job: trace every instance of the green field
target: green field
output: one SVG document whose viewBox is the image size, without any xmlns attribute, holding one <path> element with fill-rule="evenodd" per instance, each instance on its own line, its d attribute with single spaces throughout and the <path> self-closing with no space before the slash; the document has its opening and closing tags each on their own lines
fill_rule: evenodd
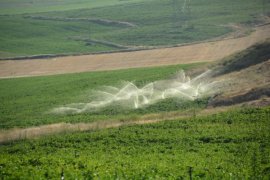
<svg viewBox="0 0 270 180">
<path fill-rule="evenodd" d="M 195 179 L 270 179 L 270 145 L 269 141 L 270 135 L 270 127 L 269 123 L 270 115 L 270 108 L 269 108 L 256 109 L 256 108 L 237 110 L 205 117 L 201 117 L 162 122 L 157 124 L 147 125 L 140 125 L 90 132 L 67 134 L 63 134 L 41 138 L 37 140 L 25 140 L 18 142 L 11 142 L 0 146 L 0 176 L 4 179 L 27 179 L 30 177 L 33 179 L 59 179 L 62 175 L 67 179 L 187 179 L 191 176 Z"/>
<path fill-rule="evenodd" d="M 202 64 L 201 62 L 196 64 L 167 66 L 164 67 L 144 68 L 99 72 L 93 72 L 73 74 L 60 75 L 40 77 L 36 77 L 9 79 L 1 79 L 0 82 L 0 129 L 6 129 L 14 127 L 23 127 L 61 122 L 92 122 L 97 120 L 116 119 L 127 119 L 130 117 L 136 117 L 142 114 L 153 113 L 165 111 L 169 111 L 178 110 L 187 106 L 192 106 L 192 104 L 182 104 L 175 100 L 166 100 L 154 105 L 152 105 L 145 109 L 129 110 L 125 110 L 114 107 L 109 107 L 98 112 L 92 113 L 61 115 L 56 115 L 48 112 L 52 110 L 53 108 L 67 104 L 79 102 L 89 102 L 91 99 L 91 91 L 105 85 L 116 85 L 121 81 L 131 81 L 140 87 L 152 81 L 165 79 L 175 74 L 178 70 L 182 69 L 186 70 Z M 199 102 L 199 106 L 203 106 L 203 101 Z"/>
<path fill-rule="evenodd" d="M 150 0 L 146 1 L 136 0 L 122 1 L 112 0 L 90 1 L 79 0 L 75 2 L 70 0 L 54 1 L 39 1 L 33 0 L 15 1 L 0 0 L 0 58 L 46 54 L 74 54 L 99 52 L 120 50 L 148 46 L 169 46 L 179 44 L 205 40 L 223 35 L 233 30 L 226 24 L 239 23 L 247 25 L 251 25 L 260 21 L 261 15 L 269 13 L 270 5 L 269 1 L 261 0 L 257 1 L 251 0 L 232 0 L 224 1 L 214 0 L 192 1 L 184 6 L 184 0 Z M 131 23 L 134 27 L 117 23 L 118 21 Z M 107 20 L 114 21 L 111 23 L 105 22 Z"/>
<path fill-rule="evenodd" d="M 269 88 L 268 74 L 269 58 L 269 40 L 211 64 L 198 63 L 146 68 L 137 68 L 109 71 L 79 73 L 45 76 L 0 79 L 0 179 L 93 179 L 253 179 L 270 179 L 270 123 Z M 129 50 L 148 47 L 173 46 L 179 44 L 207 40 L 232 32 L 232 25 L 239 24 L 250 28 L 262 22 L 262 16 L 269 15 L 270 0 L 199 0 L 65 0 L 0 0 L 0 59 L 20 56 L 74 54 Z M 95 111 L 86 111 L 82 113 L 66 113 L 60 114 L 52 113 L 52 109 L 75 103 L 86 103 L 96 101 L 94 90 L 101 90 L 105 86 L 118 86 L 123 81 L 130 81 L 140 88 L 154 81 L 168 79 L 175 76 L 176 72 L 182 69 L 195 76 L 202 72 L 207 67 L 213 69 L 209 84 L 215 80 L 222 80 L 222 90 L 213 95 L 191 101 L 171 97 L 141 108 L 133 109 L 117 104 L 117 100 L 109 101 L 112 105 L 103 107 Z M 49 128 L 45 127 L 47 134 L 36 126 L 70 122 L 76 130 L 54 125 L 63 130 L 53 135 Z M 83 130 L 78 125 L 93 126 L 92 130 Z M 210 107 L 214 101 L 219 107 Z M 220 88 L 214 84 L 210 90 Z M 204 85 L 202 81 L 196 88 L 198 93 L 199 86 Z M 233 107 L 221 107 L 227 103 Z M 105 123 L 118 126 L 107 127 Z M 29 131 L 23 128 L 36 127 Z M 154 87 L 161 90 L 163 81 L 160 86 Z M 180 87 L 178 82 L 173 85 Z M 191 95 L 194 99 L 198 95 Z M 167 89 L 168 83 L 164 83 Z M 186 84 L 182 84 L 184 90 Z"/>
<path fill-rule="evenodd" d="M 71 0 L 23 0 L 0 0 L 0 14 L 3 15 L 23 14 L 30 13 L 44 12 L 59 11 L 64 11 L 78 9 L 93 8 L 97 8 L 106 6 L 110 6 L 123 4 L 130 3 L 130 1 L 133 3 L 143 1 L 141 0 L 131 0 L 127 1 L 123 0 L 90 0 L 92 1 L 84 0 L 75 0 L 77 1 Z"/>
<path fill-rule="evenodd" d="M 104 85 L 117 85 L 120 80 L 131 81 L 140 87 L 155 80 L 167 79 L 180 69 L 189 70 L 193 68 L 200 68 L 204 63 L 194 64 L 132 69 L 98 72 L 91 72 L 49 76 L 6 79 L 0 79 L 0 136 L 8 130 L 15 133 L 17 128 L 21 128 L 63 122 L 77 123 L 81 122 L 108 121 L 106 122 L 135 121 L 146 115 L 156 114 L 171 119 L 156 123 L 140 125 L 129 125 L 108 129 L 92 130 L 81 132 L 71 132 L 67 130 L 57 134 L 40 137 L 36 139 L 25 139 L 22 135 L 19 140 L 10 140 L 0 145 L 0 178 L 5 179 L 57 179 L 63 176 L 67 179 L 187 179 L 191 178 L 196 179 L 270 179 L 270 126 L 269 122 L 270 116 L 270 106 L 260 108 L 240 106 L 232 110 L 201 115 L 198 113 L 207 106 L 208 99 L 201 99 L 194 102 L 183 102 L 178 99 L 168 99 L 144 108 L 134 109 L 122 109 L 115 105 L 104 108 L 100 111 L 88 113 L 59 115 L 48 113 L 51 109 L 65 104 L 91 101 L 91 90 L 96 89 Z M 255 46 L 211 66 L 220 70 L 221 74 L 236 72 L 251 67 L 268 59 L 267 51 L 269 47 L 267 43 Z M 175 115 L 173 120 L 166 115 L 170 113 L 190 113 L 183 117 Z"/>
</svg>

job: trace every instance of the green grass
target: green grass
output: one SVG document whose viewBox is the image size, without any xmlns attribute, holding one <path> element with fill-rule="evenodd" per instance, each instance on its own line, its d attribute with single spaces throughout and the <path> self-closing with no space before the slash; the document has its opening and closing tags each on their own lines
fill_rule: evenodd
<svg viewBox="0 0 270 180">
<path fill-rule="evenodd" d="M 100 44 L 88 45 L 84 42 L 80 41 L 72 40 L 71 39 L 76 37 L 85 35 L 86 36 L 93 33 L 102 33 L 108 31 L 112 31 L 120 28 L 114 27 L 105 27 L 91 23 L 81 24 L 83 23 L 71 22 L 67 23 L 63 22 L 57 22 L 57 26 L 55 22 L 44 22 L 40 20 L 30 21 L 21 17 L 1 17 L 1 23 L 5 25 L 1 27 L 1 33 L 0 40 L 1 38 L 0 48 L 1 48 L 0 52 L 9 52 L 10 54 L 23 56 L 34 54 L 67 54 L 89 52 L 94 52 L 103 51 L 114 50 L 115 48 L 105 46 Z"/>
<path fill-rule="evenodd" d="M 145 125 L 140 125 L 88 132 L 56 135 L 33 140 L 25 140 L 17 142 L 11 142 L 0 146 L 0 176 L 5 179 L 29 179 L 29 177 L 36 179 L 59 179 L 62 173 L 66 179 L 99 179 L 189 179 L 190 174 L 195 179 L 270 179 L 270 145 L 269 141 L 270 135 L 270 126 L 269 122 L 270 116 L 270 107 L 267 108 L 257 108 L 237 110 L 204 117 L 198 117 L 194 119 L 190 119 L 170 121 L 165 121 L 157 124 Z"/>
<path fill-rule="evenodd" d="M 58 115 L 47 113 L 54 108 L 67 104 L 79 102 L 89 102 L 89 96 L 91 95 L 91 91 L 103 85 L 117 85 L 121 80 L 126 81 L 133 81 L 136 85 L 141 86 L 155 80 L 165 79 L 171 76 L 179 70 L 184 69 L 186 70 L 202 64 L 202 63 L 182 65 L 148 68 L 142 68 L 122 70 L 112 71 L 94 72 L 60 75 L 41 77 L 35 77 L 11 79 L 0 79 L 0 129 L 16 127 L 23 127 L 60 122 L 90 122 L 100 120 L 125 118 L 127 119 L 131 116 L 157 112 L 178 110 L 182 108 L 193 106 L 193 104 L 182 104 L 176 100 L 167 100 L 151 106 L 145 109 L 129 110 L 124 110 L 113 107 L 110 107 L 100 112 L 71 115 Z M 199 106 L 203 106 L 205 102 L 199 102 Z"/>
<path fill-rule="evenodd" d="M 71 0 L 23 0 L 0 0 L 0 14 L 3 15 L 21 14 L 32 13 L 43 12 L 58 11 L 62 11 L 78 9 L 86 8 L 86 7 L 90 9 L 92 8 L 96 8 L 106 6 L 118 5 L 133 2 L 139 2 L 142 0 L 130 0 L 126 1 L 116 0 L 90 0 L 92 1 L 84 0 L 75 0 L 77 1 Z"/>
<path fill-rule="evenodd" d="M 87 43 L 87 41 L 96 40 L 105 41 L 126 46 L 154 46 L 173 45 L 198 41 L 220 36 L 233 30 L 224 26 L 230 23 L 238 23 L 251 24 L 258 21 L 258 19 L 262 13 L 268 13 L 267 9 L 270 9 L 270 3 L 263 3 L 263 0 L 258 1 L 250 0 L 232 0 L 224 1 L 214 0 L 192 1 L 188 8 L 183 13 L 182 8 L 184 0 L 156 0 L 142 1 L 138 0 L 126 1 L 85 1 L 81 0 L 75 6 L 73 1 L 38 1 L 32 4 L 36 9 L 31 7 L 32 11 L 28 11 L 24 4 L 30 2 L 25 0 L 23 2 L 15 1 L 10 2 L 1 0 L 0 3 L 8 4 L 2 7 L 1 12 L 5 15 L 5 10 L 12 14 L 0 16 L 0 58 L 44 54 L 72 54 L 98 52 L 117 50 L 123 49 L 98 43 Z M 107 19 L 117 21 L 126 21 L 135 24 L 137 27 L 123 27 L 112 24 L 100 24 L 73 19 L 73 21 L 53 20 L 43 20 L 32 18 L 25 18 L 25 15 L 30 16 L 40 16 L 54 18 L 58 17 L 65 18 L 96 18 Z M 43 13 L 37 13 L 39 8 L 44 8 Z M 26 14 L 20 14 L 24 10 Z"/>
</svg>

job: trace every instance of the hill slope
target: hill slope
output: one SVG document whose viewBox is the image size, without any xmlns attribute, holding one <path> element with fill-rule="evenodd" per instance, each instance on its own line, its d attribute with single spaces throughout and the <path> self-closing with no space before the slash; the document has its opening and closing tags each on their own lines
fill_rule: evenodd
<svg viewBox="0 0 270 180">
<path fill-rule="evenodd" d="M 252 101 L 257 100 L 262 100 L 261 105 L 265 105 L 270 104 L 269 98 L 270 96 L 270 52 L 270 41 L 268 40 L 263 43 L 258 44 L 251 47 L 246 50 L 224 59 L 214 69 L 214 76 L 213 74 L 215 80 L 226 80 L 224 86 L 223 93 L 213 99 L 209 104 L 213 106 L 230 105 Z M 255 102 L 259 105 L 261 103 Z"/>
</svg>

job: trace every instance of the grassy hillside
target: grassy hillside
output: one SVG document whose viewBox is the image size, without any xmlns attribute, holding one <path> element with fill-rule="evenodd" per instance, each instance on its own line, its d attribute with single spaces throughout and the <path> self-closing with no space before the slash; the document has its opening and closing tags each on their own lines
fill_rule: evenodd
<svg viewBox="0 0 270 180">
<path fill-rule="evenodd" d="M 221 36 L 233 30 L 227 24 L 236 23 L 240 23 L 248 25 L 258 22 L 259 17 L 263 14 L 267 14 L 270 7 L 270 2 L 262 0 L 258 1 L 248 0 L 244 2 L 241 0 L 220 1 L 216 0 L 191 1 L 185 5 L 184 0 L 154 0 L 142 1 L 138 0 L 124 1 L 86 1 L 80 0 L 77 2 L 67 0 L 57 1 L 8 1 L 0 0 L 1 11 L 0 22 L 0 57 L 10 57 L 43 54 L 69 54 L 99 52 L 135 48 L 138 46 L 153 46 L 172 45 L 204 40 L 211 38 Z"/>
<path fill-rule="evenodd" d="M 269 179 L 270 175 L 270 149 L 269 136 L 270 126 L 269 122 L 270 107 L 261 109 L 245 109 L 228 112 L 205 117 L 199 117 L 192 119 L 170 121 L 149 125 L 141 125 L 90 132 L 58 135 L 43 138 L 36 140 L 28 140 L 17 142 L 12 142 L 0 146 L 0 176 L 3 178 L 28 179 L 30 175 L 34 179 L 58 179 L 63 176 L 67 179 L 144 179 L 187 179 L 191 176 L 196 179 Z"/>
<path fill-rule="evenodd" d="M 197 63 L 199 64 L 180 65 L 150 68 L 144 68 L 121 70 L 114 71 L 96 72 L 61 75 L 41 77 L 35 77 L 11 79 L 0 79 L 0 129 L 16 127 L 23 127 L 44 124 L 62 122 L 90 122 L 98 120 L 118 118 L 116 119 L 126 118 L 142 114 L 165 111 L 170 111 L 185 108 L 182 104 L 175 100 L 167 100 L 151 106 L 145 109 L 129 110 L 125 110 L 114 107 L 110 107 L 100 112 L 71 115 L 58 115 L 47 113 L 51 110 L 56 107 L 71 103 L 82 102 L 90 102 L 91 91 L 96 89 L 104 85 L 116 85 L 121 81 L 133 81 L 137 86 L 141 86 L 153 81 L 168 78 L 181 69 L 189 69 L 203 63 Z M 187 104 L 184 106 L 192 106 Z"/>
</svg>

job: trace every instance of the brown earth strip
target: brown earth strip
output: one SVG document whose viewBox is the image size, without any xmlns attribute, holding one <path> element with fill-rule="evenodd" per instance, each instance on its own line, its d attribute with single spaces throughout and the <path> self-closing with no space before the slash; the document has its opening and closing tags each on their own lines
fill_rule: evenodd
<svg viewBox="0 0 270 180">
<path fill-rule="evenodd" d="M 91 55 L 60 57 L 45 59 L 27 60 L 4 60 L 0 61 L 0 78 L 7 78 L 27 76 L 33 76 L 48 75 L 80 72 L 93 71 L 98 71 L 131 68 L 145 67 L 180 64 L 185 64 L 199 62 L 208 62 L 218 60 L 247 48 L 270 37 L 270 25 L 268 24 L 256 28 L 255 31 L 247 36 L 233 39 L 225 39 L 217 41 L 196 44 L 177 47 L 158 49 L 146 50 L 130 52 L 115 53 Z"/>
</svg>

